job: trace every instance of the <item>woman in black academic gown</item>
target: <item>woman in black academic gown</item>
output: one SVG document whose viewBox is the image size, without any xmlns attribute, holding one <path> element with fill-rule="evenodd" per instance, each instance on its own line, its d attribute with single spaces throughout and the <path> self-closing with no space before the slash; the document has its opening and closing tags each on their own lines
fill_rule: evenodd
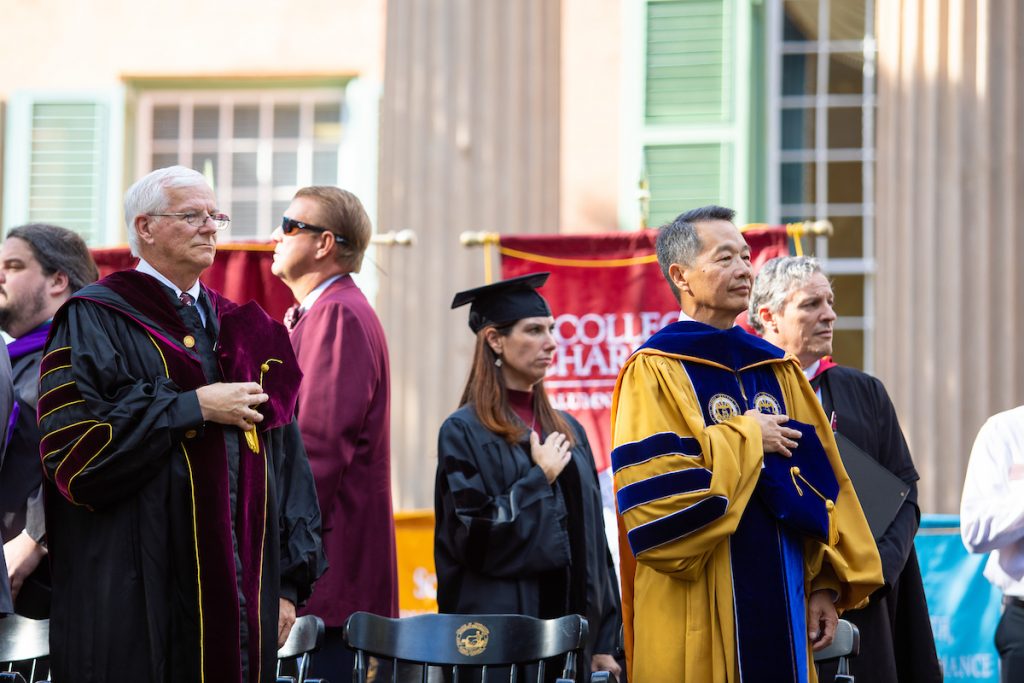
<svg viewBox="0 0 1024 683">
<path fill-rule="evenodd" d="M 452 308 L 471 303 L 469 323 L 477 338 L 473 362 L 459 409 L 449 416 L 440 430 L 435 499 L 435 558 L 438 580 L 438 602 L 441 613 L 515 613 L 548 619 L 574 613 L 584 615 L 589 621 L 588 654 L 592 670 L 620 671 L 612 655 L 621 621 L 619 597 L 604 528 L 600 492 L 594 461 L 584 430 L 574 418 L 551 407 L 542 383 L 556 350 L 551 312 L 545 300 L 535 290 L 546 282 L 547 272 L 508 280 L 457 294 Z"/>
</svg>

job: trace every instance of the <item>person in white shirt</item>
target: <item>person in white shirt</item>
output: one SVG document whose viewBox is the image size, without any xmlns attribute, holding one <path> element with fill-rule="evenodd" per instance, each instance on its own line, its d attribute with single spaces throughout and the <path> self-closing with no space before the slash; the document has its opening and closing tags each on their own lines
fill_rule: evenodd
<svg viewBox="0 0 1024 683">
<path fill-rule="evenodd" d="M 970 552 L 979 553 L 991 552 L 984 570 L 985 577 L 1003 592 L 1004 611 L 996 630 L 995 641 L 1001 664 L 1001 682 L 1024 680 L 1024 405 L 990 417 L 979 430 L 971 453 L 961 503 L 961 534 L 964 545 Z"/>
</svg>

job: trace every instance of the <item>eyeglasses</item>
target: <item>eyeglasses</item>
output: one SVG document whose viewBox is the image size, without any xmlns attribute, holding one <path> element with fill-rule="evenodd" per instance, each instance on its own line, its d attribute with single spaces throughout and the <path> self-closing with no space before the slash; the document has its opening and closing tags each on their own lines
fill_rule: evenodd
<svg viewBox="0 0 1024 683">
<path fill-rule="evenodd" d="M 306 230 L 319 233 L 331 233 L 337 244 L 348 245 L 348 239 L 334 233 L 328 229 L 308 224 L 291 219 L 286 216 L 282 218 L 281 228 L 283 235 L 293 235 L 299 230 Z"/>
<path fill-rule="evenodd" d="M 177 213 L 152 213 L 147 215 L 152 216 L 156 216 L 177 217 L 182 219 L 191 226 L 195 228 L 200 228 L 205 226 L 207 220 L 212 220 L 217 230 L 222 230 L 228 227 L 231 221 L 230 217 L 225 213 L 206 214 L 195 212 L 179 212 Z"/>
</svg>

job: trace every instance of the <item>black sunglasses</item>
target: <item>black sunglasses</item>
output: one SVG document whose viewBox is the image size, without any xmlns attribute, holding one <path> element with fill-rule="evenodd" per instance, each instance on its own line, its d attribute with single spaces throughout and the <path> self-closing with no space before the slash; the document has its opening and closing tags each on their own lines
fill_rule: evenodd
<svg viewBox="0 0 1024 683">
<path fill-rule="evenodd" d="M 337 244 L 348 245 L 348 240 L 341 236 L 333 233 L 328 229 L 308 224 L 288 218 L 287 216 L 283 216 L 281 228 L 284 235 L 293 235 L 299 230 L 307 230 L 319 233 L 331 233 Z"/>
</svg>

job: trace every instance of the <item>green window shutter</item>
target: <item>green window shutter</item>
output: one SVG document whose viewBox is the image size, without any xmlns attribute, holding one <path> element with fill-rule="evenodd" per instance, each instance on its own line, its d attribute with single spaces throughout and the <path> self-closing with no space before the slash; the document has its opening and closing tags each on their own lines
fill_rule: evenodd
<svg viewBox="0 0 1024 683">
<path fill-rule="evenodd" d="M 642 156 L 641 178 L 647 181 L 648 197 L 646 224 L 654 227 L 666 223 L 685 210 L 709 204 L 719 204 L 737 209 L 741 221 L 746 219 L 748 172 L 748 80 L 738 76 L 747 71 L 751 38 L 750 6 L 747 0 L 647 0 L 643 4 L 643 20 L 636 25 L 643 33 L 643 96 L 639 146 Z"/>
<path fill-rule="evenodd" d="M 731 41 L 735 30 L 732 12 L 732 0 L 651 0 L 647 6 L 646 29 L 645 119 L 648 124 L 709 124 L 726 122 L 732 120 L 733 56 Z"/>
<path fill-rule="evenodd" d="M 118 214 L 114 198 L 121 190 L 111 184 L 122 162 L 120 158 L 112 158 L 118 149 L 121 138 L 120 119 L 114 109 L 116 98 L 108 94 L 43 94 L 24 90 L 12 96 L 6 142 L 4 202 L 4 222 L 7 229 L 19 224 L 31 222 L 51 223 L 76 231 L 92 246 L 107 244 Z"/>
<path fill-rule="evenodd" d="M 651 198 L 650 202 L 648 224 L 655 227 L 668 223 L 685 210 L 711 204 L 731 205 L 734 195 L 732 184 L 732 145 L 725 143 L 705 143 L 701 144 L 653 145 L 644 148 L 645 162 Z"/>
</svg>

